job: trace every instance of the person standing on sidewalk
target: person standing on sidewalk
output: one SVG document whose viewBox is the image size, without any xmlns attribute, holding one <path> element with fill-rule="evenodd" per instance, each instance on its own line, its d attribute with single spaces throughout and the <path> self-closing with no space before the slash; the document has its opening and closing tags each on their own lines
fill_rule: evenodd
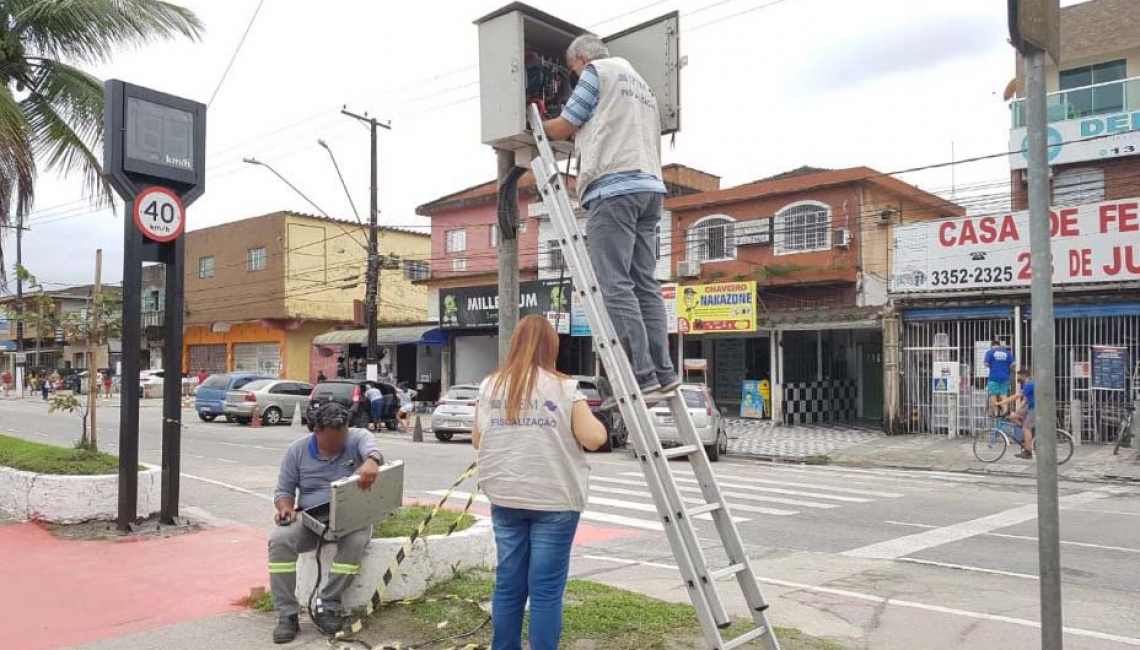
<svg viewBox="0 0 1140 650">
<path fill-rule="evenodd" d="M 524 612 L 529 597 L 530 607 L 529 641 L 531 650 L 557 650 L 562 628 L 562 606 L 572 544 L 588 493 L 588 466 L 583 447 L 595 451 L 607 441 L 606 428 L 595 418 L 573 379 L 555 370 L 559 346 L 558 335 L 545 316 L 531 315 L 519 320 L 504 366 L 481 383 L 471 440 L 478 453 L 479 487 L 490 501 L 498 561 L 492 606 L 493 626 L 492 650 L 520 650 Z"/>
<path fill-rule="evenodd" d="M 370 489 L 384 461 L 371 433 L 365 429 L 348 427 L 350 413 L 339 404 L 324 404 L 314 415 L 314 433 L 294 442 L 286 451 L 282 461 L 274 498 L 276 528 L 272 532 L 269 543 L 268 562 L 271 589 L 278 620 L 273 633 L 273 642 L 281 644 L 293 641 L 299 631 L 299 606 L 295 596 L 297 555 L 317 549 L 319 536 L 297 519 L 298 511 L 326 504 L 330 499 L 330 483 L 357 474 L 361 489 Z M 360 563 L 373 532 L 370 526 L 338 538 L 336 553 L 326 581 L 320 592 L 320 610 L 313 614 L 314 623 L 327 635 L 342 629 L 343 619 L 340 610 L 341 596 L 360 570 Z"/>
<path fill-rule="evenodd" d="M 543 122 L 545 131 L 552 140 L 566 140 L 574 136 L 579 162 L 577 186 L 581 204 L 589 210 L 587 230 L 591 260 L 606 307 L 647 404 L 672 395 L 681 383 L 669 355 L 665 306 L 656 277 L 656 232 L 666 188 L 661 177 L 660 147 L 661 129 L 657 101 L 650 87 L 626 59 L 610 56 L 607 46 L 598 37 L 586 34 L 573 40 L 566 53 L 567 64 L 580 78 L 560 116 Z M 611 398 L 601 408 L 612 409 L 617 403 Z"/>
<path fill-rule="evenodd" d="M 9 393 L 11 388 L 12 380 L 12 376 L 6 369 L 0 376 L 0 384 L 2 384 L 3 391 L 3 395 L 5 398 L 9 397 Z"/>
<path fill-rule="evenodd" d="M 988 371 L 987 392 L 991 406 L 995 416 L 1000 415 L 998 405 L 1010 392 L 1011 368 L 1015 361 L 1014 353 L 1008 348 L 1004 346 L 1000 340 L 996 339 L 991 342 L 991 347 L 987 352 L 984 358 L 984 363 Z"/>
</svg>

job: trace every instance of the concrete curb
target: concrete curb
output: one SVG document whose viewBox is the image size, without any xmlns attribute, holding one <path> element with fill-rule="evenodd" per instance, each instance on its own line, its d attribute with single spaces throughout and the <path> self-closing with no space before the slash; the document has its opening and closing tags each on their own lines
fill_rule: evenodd
<svg viewBox="0 0 1140 650">
<path fill-rule="evenodd" d="M 385 602 L 420 597 L 432 586 L 451 579 L 457 570 L 482 567 L 494 567 L 496 563 L 496 551 L 491 520 L 479 516 L 474 526 L 449 536 L 431 536 L 418 540 L 383 596 Z M 383 576 L 407 538 L 376 538 L 371 541 L 361 562 L 361 572 L 353 581 L 343 596 L 341 607 L 347 611 L 367 606 Z M 316 578 L 316 553 L 305 553 L 298 558 L 296 595 L 302 609 L 306 609 Z M 322 550 L 322 571 L 325 579 L 335 554 L 335 544 L 327 544 Z"/>
<path fill-rule="evenodd" d="M 118 475 L 81 476 L 40 474 L 0 466 L 0 508 L 23 520 L 34 520 L 67 524 L 93 520 L 113 520 L 117 517 L 118 497 Z M 160 504 L 161 470 L 153 467 L 139 472 L 138 517 L 146 517 L 158 511 Z"/>
</svg>

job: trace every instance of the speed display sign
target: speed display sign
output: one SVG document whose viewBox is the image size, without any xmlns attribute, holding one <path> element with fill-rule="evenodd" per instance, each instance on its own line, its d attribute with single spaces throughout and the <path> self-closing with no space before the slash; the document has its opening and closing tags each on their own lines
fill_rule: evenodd
<svg viewBox="0 0 1140 650">
<path fill-rule="evenodd" d="M 178 238 L 185 229 L 185 210 L 182 200 L 172 191 L 163 187 L 151 186 L 141 191 L 134 200 L 133 213 L 135 223 L 140 232 L 149 239 L 159 242 L 169 242 Z"/>
</svg>

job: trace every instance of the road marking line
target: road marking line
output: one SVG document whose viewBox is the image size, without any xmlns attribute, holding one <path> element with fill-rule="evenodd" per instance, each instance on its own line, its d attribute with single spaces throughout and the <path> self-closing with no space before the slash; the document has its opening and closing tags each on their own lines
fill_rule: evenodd
<svg viewBox="0 0 1140 650">
<path fill-rule="evenodd" d="M 874 499 L 827 494 L 797 490 L 792 490 L 726 482 L 717 480 L 721 487 L 751 490 L 767 493 L 782 494 L 786 495 L 853 503 L 869 503 Z M 674 477 L 675 481 L 699 485 L 700 481 L 694 478 Z M 622 475 L 637 476 L 641 474 L 629 472 Z"/>
<path fill-rule="evenodd" d="M 1132 516 L 1140 516 L 1140 512 L 1135 512 L 1099 509 L 1092 508 L 1066 507 L 1062 506 L 1061 510 L 1069 510 L 1085 512 L 1091 512 L 1105 514 Z"/>
<path fill-rule="evenodd" d="M 610 498 L 590 496 L 589 501 L 589 505 L 596 505 L 609 506 L 615 508 L 632 510 L 636 511 L 657 513 L 657 509 L 655 505 Z M 734 522 L 741 523 L 751 521 L 750 519 L 737 517 L 733 517 Z M 712 517 L 708 514 L 704 514 L 696 518 L 712 521 Z"/>
<path fill-rule="evenodd" d="M 935 477 L 939 480 L 974 483 L 978 482 L 981 478 L 966 476 L 961 474 L 933 471 L 891 470 L 878 470 L 848 467 L 844 466 L 827 466 L 817 465 L 813 466 L 815 470 L 827 473 L 845 473 L 862 474 L 878 476 L 912 478 L 918 479 Z"/>
<path fill-rule="evenodd" d="M 848 488 L 827 486 L 809 483 L 800 483 L 776 480 L 718 474 L 716 478 L 738 481 L 794 487 L 800 487 L 812 489 L 828 490 L 842 493 L 889 498 L 896 498 L 906 496 L 901 493 L 876 491 Z M 695 476 L 693 472 L 681 470 L 673 473 L 688 476 Z"/>
<path fill-rule="evenodd" d="M 786 516 L 798 514 L 798 511 L 794 511 L 759 507 L 740 504 L 730 504 L 731 511 L 739 511 L 778 516 Z M 652 496 L 649 492 L 633 490 L 609 486 L 604 486 L 605 493 L 639 497 L 652 500 Z M 683 499 L 685 503 L 702 505 L 706 502 L 702 499 L 685 497 Z M 707 520 L 711 520 L 711 515 L 705 514 L 698 517 Z"/>
<path fill-rule="evenodd" d="M 1038 580 L 1038 576 L 1027 574 L 988 568 L 929 560 L 913 558 L 896 558 L 892 561 L 921 565 L 925 565 L 951 569 L 1013 577 L 1021 579 Z"/>
<path fill-rule="evenodd" d="M 904 600 L 827 587 L 813 585 L 757 576 L 758 582 L 797 590 L 828 594 L 853 599 L 968 618 L 1005 623 L 1037 629 L 1041 628 L 1039 622 L 1030 620 Z M 1079 628 L 1064 626 L 1064 632 L 1072 635 L 1099 639 L 1134 646 L 1140 646 L 1140 639 Z M 578 557 L 591 560 L 629 565 L 640 565 L 679 571 L 676 566 L 662 563 L 655 563 L 593 555 L 584 555 Z"/>
<path fill-rule="evenodd" d="M 1122 547 L 1061 540 L 1060 544 L 1081 547 L 1140 554 L 1140 549 L 1136 548 Z M 991 532 L 982 534 L 988 536 L 1037 542 L 1038 538 L 1033 536 L 1019 535 L 1003 533 L 995 533 Z M 885 523 L 903 526 L 915 527 L 929 529 L 937 528 L 937 526 L 926 524 L 888 520 Z"/>
<path fill-rule="evenodd" d="M 223 462 L 236 464 L 240 462 L 241 461 L 227 459 L 218 457 L 218 458 L 214 459 Z"/>
<path fill-rule="evenodd" d="M 195 480 L 253 496 L 272 502 L 274 501 L 273 496 L 256 492 L 242 487 L 211 479 L 188 474 L 186 473 L 181 473 L 180 476 L 190 479 Z"/>
<path fill-rule="evenodd" d="M 805 466 L 780 465 L 773 463 L 756 466 L 763 468 L 763 472 L 789 473 L 808 476 L 825 480 L 834 479 L 841 479 L 845 481 L 858 481 L 873 482 L 877 484 L 887 481 L 912 485 L 944 485 L 944 482 L 940 483 L 937 479 L 925 479 L 904 477 L 864 475 L 835 472 L 817 472 Z"/>
<path fill-rule="evenodd" d="M 598 512 L 587 511 L 581 513 L 581 518 L 587 520 L 615 524 L 663 533 L 664 529 L 660 522 Z M 461 492 L 452 492 L 451 500 L 468 499 L 471 493 Z M 476 501 L 483 503 L 490 503 L 486 496 L 480 494 L 476 496 Z M 427 492 L 434 496 L 442 496 L 447 492 L 441 490 Z"/>
<path fill-rule="evenodd" d="M 754 494 L 741 493 L 730 491 L 722 491 L 723 496 L 732 498 L 774 503 L 820 509 L 830 509 L 842 507 L 838 504 L 821 503 Z M 597 481 L 646 488 L 645 482 L 635 480 L 596 476 L 592 476 L 590 481 Z M 703 494 L 699 487 L 677 485 L 679 491 L 699 494 Z"/>
<path fill-rule="evenodd" d="M 1028 504 L 983 517 L 933 529 L 911 535 L 896 538 L 846 551 L 842 555 L 853 557 L 887 559 L 893 559 L 912 554 L 926 549 L 951 543 L 1025 522 L 1037 518 L 1037 504 Z M 1095 490 L 1061 498 L 1062 503 L 1078 504 L 1108 496 L 1107 492 Z"/>
</svg>

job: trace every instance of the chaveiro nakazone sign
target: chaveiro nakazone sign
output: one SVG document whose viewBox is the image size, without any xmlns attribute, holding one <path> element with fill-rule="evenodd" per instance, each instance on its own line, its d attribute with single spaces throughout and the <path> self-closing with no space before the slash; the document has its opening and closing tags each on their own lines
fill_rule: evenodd
<svg viewBox="0 0 1140 650">
<path fill-rule="evenodd" d="M 902 225 L 896 228 L 894 274 L 891 280 L 891 291 L 901 293 L 1030 286 L 1031 276 L 1028 211 L 1014 213 L 947 219 Z M 1053 269 L 1053 285 L 1140 281 L 1140 197 L 1076 206 L 1058 206 L 1051 209 Z"/>
</svg>

